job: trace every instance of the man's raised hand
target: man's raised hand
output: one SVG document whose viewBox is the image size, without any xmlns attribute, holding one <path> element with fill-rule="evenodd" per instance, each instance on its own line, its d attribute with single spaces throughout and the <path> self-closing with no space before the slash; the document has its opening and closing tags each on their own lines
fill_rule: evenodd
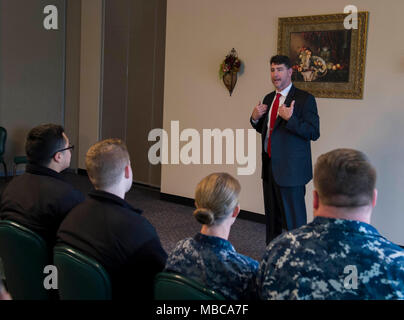
<svg viewBox="0 0 404 320">
<path fill-rule="evenodd" d="M 283 105 L 279 107 L 278 111 L 278 115 L 282 118 L 287 121 L 290 119 L 293 114 L 294 109 L 295 101 L 293 100 L 290 106 L 291 107 L 287 107 L 284 103 Z"/>
<path fill-rule="evenodd" d="M 252 115 L 252 119 L 255 121 L 259 120 L 266 112 L 268 108 L 269 107 L 265 104 L 261 104 L 261 102 L 260 100 L 258 104 L 254 109 Z"/>
</svg>

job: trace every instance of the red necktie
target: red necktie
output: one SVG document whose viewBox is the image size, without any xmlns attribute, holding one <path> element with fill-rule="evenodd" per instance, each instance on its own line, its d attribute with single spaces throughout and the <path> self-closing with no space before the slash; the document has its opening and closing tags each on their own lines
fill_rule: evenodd
<svg viewBox="0 0 404 320">
<path fill-rule="evenodd" d="M 277 115 L 279 106 L 279 102 L 281 94 L 277 92 L 275 100 L 272 107 L 270 121 L 270 126 L 268 136 L 267 152 L 270 159 L 271 157 L 271 135 L 273 130 Z"/>
</svg>

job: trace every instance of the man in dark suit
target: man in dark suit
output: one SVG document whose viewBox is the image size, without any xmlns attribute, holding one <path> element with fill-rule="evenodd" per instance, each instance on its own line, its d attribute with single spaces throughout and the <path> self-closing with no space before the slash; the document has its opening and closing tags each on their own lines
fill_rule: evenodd
<svg viewBox="0 0 404 320">
<path fill-rule="evenodd" d="M 141 214 L 141 210 L 134 208 L 123 199 L 132 186 L 132 171 L 128 152 L 125 144 L 120 139 L 109 139 L 97 143 L 88 150 L 86 157 L 86 166 L 89 177 L 95 189 L 88 194 L 88 198 L 69 213 L 58 231 L 58 243 L 69 245 L 97 260 L 107 271 L 111 280 L 113 299 L 153 299 L 154 276 L 164 269 L 167 254 L 162 247 L 158 236 L 154 228 Z"/>
<path fill-rule="evenodd" d="M 71 146 L 62 126 L 54 124 L 45 124 L 33 128 L 28 134 L 25 147 L 28 161 L 25 173 L 15 178 L 9 183 L 1 196 L 0 213 L 0 218 L 17 222 L 41 236 L 51 249 L 56 241 L 56 233 L 62 221 L 71 209 L 84 200 L 84 195 L 65 180 L 61 172 L 70 166 L 72 144 Z"/>
<path fill-rule="evenodd" d="M 320 135 L 319 128 L 319 118 L 315 99 L 312 95 L 293 86 L 291 79 L 293 71 L 290 60 L 287 56 L 276 55 L 271 58 L 271 80 L 277 90 L 265 96 L 263 103 L 259 103 L 254 109 L 250 121 L 252 125 L 262 136 L 262 173 L 265 213 L 266 217 L 266 244 L 271 241 L 285 230 L 295 229 L 307 223 L 307 219 L 305 203 L 305 186 L 312 178 L 312 166 L 310 140 L 318 140 Z"/>
</svg>

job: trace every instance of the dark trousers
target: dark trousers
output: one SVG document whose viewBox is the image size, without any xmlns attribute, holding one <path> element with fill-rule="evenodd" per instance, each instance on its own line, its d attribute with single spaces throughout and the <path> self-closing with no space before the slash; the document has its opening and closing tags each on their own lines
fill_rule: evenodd
<svg viewBox="0 0 404 320">
<path fill-rule="evenodd" d="M 271 160 L 269 159 L 268 164 L 269 166 L 263 179 L 263 189 L 266 223 L 266 245 L 270 242 L 285 230 L 291 230 L 299 227 L 307 223 L 307 217 L 304 196 L 305 198 L 305 186 L 282 187 L 277 184 L 274 179 L 272 169 Z"/>
</svg>

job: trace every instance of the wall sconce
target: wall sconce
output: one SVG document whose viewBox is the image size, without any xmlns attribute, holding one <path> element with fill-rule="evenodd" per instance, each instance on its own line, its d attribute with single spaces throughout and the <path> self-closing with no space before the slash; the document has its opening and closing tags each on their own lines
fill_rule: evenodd
<svg viewBox="0 0 404 320">
<path fill-rule="evenodd" d="M 220 66 L 219 75 L 229 92 L 231 97 L 231 95 L 237 82 L 237 75 L 242 65 L 242 61 L 238 58 L 236 50 L 233 48 L 223 61 Z"/>
</svg>

